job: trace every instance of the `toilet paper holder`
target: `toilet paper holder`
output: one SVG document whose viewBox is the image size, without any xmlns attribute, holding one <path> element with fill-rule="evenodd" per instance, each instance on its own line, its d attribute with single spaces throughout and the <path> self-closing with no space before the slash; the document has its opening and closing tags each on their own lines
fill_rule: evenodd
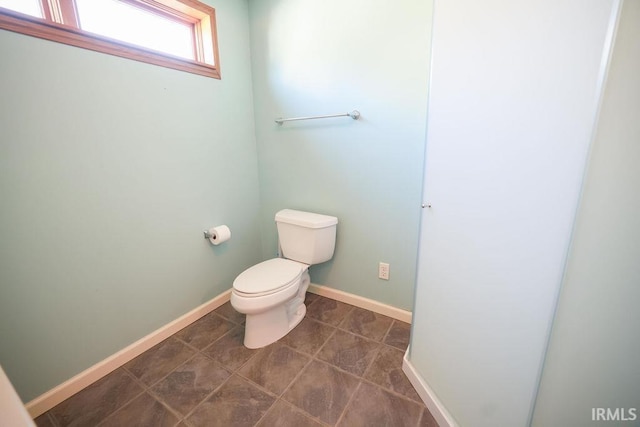
<svg viewBox="0 0 640 427">
<path fill-rule="evenodd" d="M 228 226 L 224 225 L 218 225 L 218 226 L 207 229 L 203 231 L 204 238 L 209 240 L 211 244 L 216 246 L 225 242 L 231 238 L 231 231 Z"/>
</svg>

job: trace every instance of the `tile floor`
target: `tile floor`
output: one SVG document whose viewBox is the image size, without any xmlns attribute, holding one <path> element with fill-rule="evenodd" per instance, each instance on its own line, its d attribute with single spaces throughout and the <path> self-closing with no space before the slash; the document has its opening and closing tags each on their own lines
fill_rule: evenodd
<svg viewBox="0 0 640 427">
<path fill-rule="evenodd" d="M 249 350 L 242 345 L 244 318 L 227 303 L 34 420 L 38 426 L 136 426 L 169 426 L 188 427 L 211 426 L 345 426 L 438 427 L 401 370 L 402 358 L 409 341 L 409 325 L 382 315 L 309 293 L 306 302 L 308 309 L 307 316 L 292 332 L 274 344 L 261 349 Z"/>
</svg>

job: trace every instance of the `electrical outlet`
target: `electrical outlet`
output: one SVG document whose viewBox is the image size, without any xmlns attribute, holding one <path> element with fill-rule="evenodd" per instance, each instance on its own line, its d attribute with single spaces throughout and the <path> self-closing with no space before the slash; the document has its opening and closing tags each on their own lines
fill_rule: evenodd
<svg viewBox="0 0 640 427">
<path fill-rule="evenodd" d="M 389 280 L 389 275 L 390 265 L 387 263 L 380 262 L 379 265 L 379 278 L 385 280 Z"/>
</svg>

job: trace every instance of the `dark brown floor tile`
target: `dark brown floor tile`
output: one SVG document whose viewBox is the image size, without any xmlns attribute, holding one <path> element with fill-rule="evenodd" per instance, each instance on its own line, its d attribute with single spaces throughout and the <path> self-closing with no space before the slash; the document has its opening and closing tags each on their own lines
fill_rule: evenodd
<svg viewBox="0 0 640 427">
<path fill-rule="evenodd" d="M 226 302 L 226 303 L 214 310 L 214 312 L 232 322 L 238 324 L 244 324 L 245 322 L 246 315 L 238 312 L 234 309 L 230 302 Z"/>
<path fill-rule="evenodd" d="M 174 426 L 178 427 L 225 426 L 299 426 L 341 425 L 346 426 L 406 426 L 433 427 L 437 425 L 402 371 L 402 355 L 409 342 L 410 325 L 375 313 L 311 293 L 306 293 L 307 316 L 296 328 L 278 342 L 261 349 L 250 350 L 243 346 L 245 316 L 236 312 L 228 302 L 94 384 L 34 420 L 39 427 L 93 426 Z M 140 382 L 152 388 L 145 391 Z"/>
<path fill-rule="evenodd" d="M 152 385 L 188 359 L 196 352 L 172 336 L 166 340 L 155 346 L 126 364 L 124 366 L 128 371 L 142 382 L 148 386 Z"/>
<path fill-rule="evenodd" d="M 154 386 L 151 391 L 161 399 L 166 404 L 184 416 L 199 404 L 206 396 L 212 392 L 226 380 L 231 374 L 220 365 L 205 356 L 197 353 L 195 356 L 172 372 L 165 378 Z"/>
<path fill-rule="evenodd" d="M 312 416 L 332 425 L 336 423 L 347 404 L 352 394 L 356 389 L 359 383 L 359 379 L 340 371 L 324 363 L 313 360 L 285 393 L 283 398 Z"/>
<path fill-rule="evenodd" d="M 322 427 L 322 425 L 291 405 L 279 399 L 258 424 L 257 427 L 291 426 L 292 427 Z"/>
<path fill-rule="evenodd" d="M 363 382 L 355 394 L 338 425 L 346 427 L 361 426 L 377 426 L 381 427 L 412 426 L 416 426 L 420 418 L 422 407 L 417 404 L 396 396 L 376 386 Z"/>
<path fill-rule="evenodd" d="M 48 412 L 47 412 L 43 414 L 34 419 L 36 426 L 41 427 L 56 427 L 56 426 L 50 418 Z"/>
<path fill-rule="evenodd" d="M 235 326 L 235 324 L 213 312 L 211 312 L 174 335 L 178 338 L 200 350 L 204 348 L 222 336 Z"/>
<path fill-rule="evenodd" d="M 318 295 L 310 292 L 306 292 L 305 296 L 305 300 L 304 302 L 307 306 L 311 303 L 316 299 L 317 299 Z"/>
<path fill-rule="evenodd" d="M 202 352 L 220 363 L 229 370 L 235 371 L 243 365 L 256 353 L 261 349 L 249 349 L 243 345 L 244 337 L 244 328 L 241 326 L 236 326 L 235 328 L 206 348 Z"/>
<path fill-rule="evenodd" d="M 50 412 L 59 426 L 88 426 L 95 425 L 119 408 L 144 391 L 127 372 L 122 369 L 118 369 L 53 408 Z"/>
<path fill-rule="evenodd" d="M 291 347 L 308 354 L 313 355 L 320 349 L 335 330 L 336 328 L 309 318 L 305 317 L 292 331 L 280 340 Z"/>
<path fill-rule="evenodd" d="M 409 343 L 410 333 L 410 324 L 398 320 L 394 320 L 390 330 L 384 340 L 384 343 L 395 347 L 405 351 Z"/>
<path fill-rule="evenodd" d="M 438 424 L 428 409 L 424 408 L 422 414 L 421 421 L 420 419 L 419 427 L 438 427 Z"/>
<path fill-rule="evenodd" d="M 103 421 L 98 427 L 120 427 L 125 426 L 148 427 L 174 427 L 179 421 L 178 417 L 172 413 L 163 405 L 148 394 L 144 393 Z"/>
<path fill-rule="evenodd" d="M 327 298 L 318 295 L 315 300 L 307 307 L 307 316 L 314 319 L 336 326 L 344 320 L 344 319 L 354 307 L 351 305 Z"/>
<path fill-rule="evenodd" d="M 248 361 L 238 372 L 238 373 L 279 396 L 293 380 L 308 362 L 311 358 L 277 342 L 265 348 Z"/>
<path fill-rule="evenodd" d="M 211 396 L 198 406 L 195 410 L 187 419 L 187 423 L 194 427 L 207 426 L 205 427 L 251 426 L 255 425 L 271 406 L 275 402 L 275 398 L 262 391 L 247 381 L 234 375 Z"/>
<path fill-rule="evenodd" d="M 366 372 L 364 378 L 369 380 L 383 387 L 403 395 L 417 402 L 422 403 L 420 398 L 402 370 L 402 366 L 404 353 L 403 351 L 392 347 L 382 346 L 378 354 L 373 363 Z"/>
<path fill-rule="evenodd" d="M 393 319 L 389 317 L 367 310 L 355 307 L 338 327 L 380 342 L 384 337 L 392 323 Z"/>
<path fill-rule="evenodd" d="M 355 375 L 362 376 L 365 372 L 376 356 L 381 344 L 376 342 L 338 329 L 335 334 L 331 337 L 317 355 L 317 358 L 323 360 L 332 364 Z"/>
</svg>

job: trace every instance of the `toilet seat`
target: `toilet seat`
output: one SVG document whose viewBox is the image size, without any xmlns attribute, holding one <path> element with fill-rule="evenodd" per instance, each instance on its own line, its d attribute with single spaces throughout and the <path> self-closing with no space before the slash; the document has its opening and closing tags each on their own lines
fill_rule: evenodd
<svg viewBox="0 0 640 427">
<path fill-rule="evenodd" d="M 238 295 L 247 298 L 251 298 L 269 295 L 282 291 L 291 286 L 297 286 L 303 273 L 308 268 L 305 264 L 283 258 L 275 258 L 257 264 L 241 273 L 233 282 L 233 291 Z"/>
</svg>

